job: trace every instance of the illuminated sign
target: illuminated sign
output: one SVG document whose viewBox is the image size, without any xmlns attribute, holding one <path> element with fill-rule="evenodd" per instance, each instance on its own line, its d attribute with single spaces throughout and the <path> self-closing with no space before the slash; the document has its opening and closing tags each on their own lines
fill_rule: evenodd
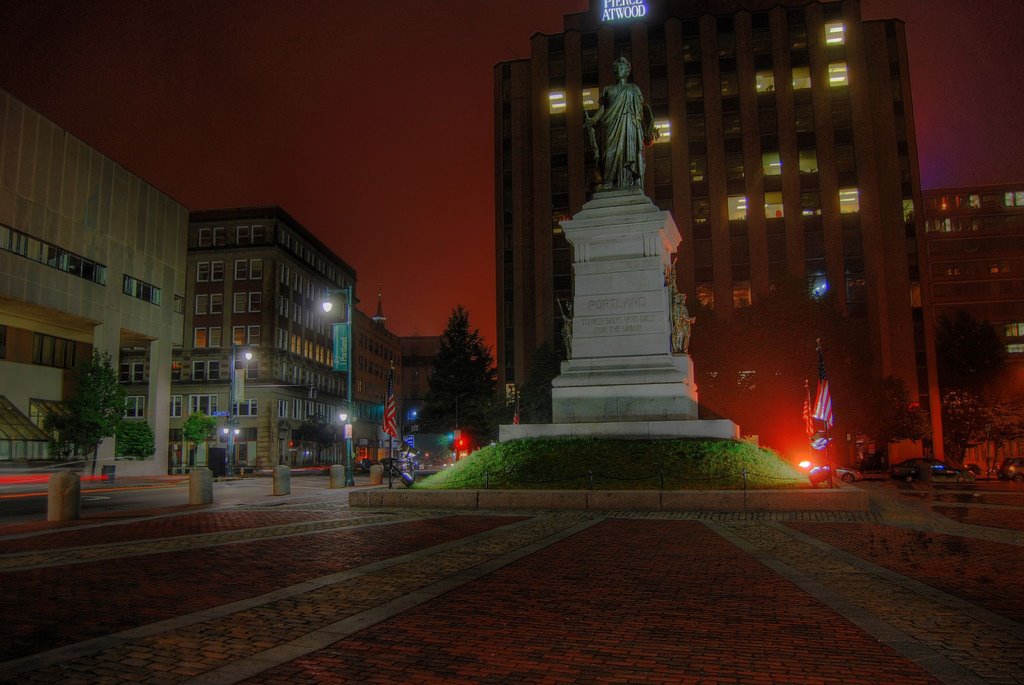
<svg viewBox="0 0 1024 685">
<path fill-rule="evenodd" d="M 640 18 L 646 16 L 648 11 L 646 0 L 601 0 L 601 22 Z"/>
</svg>

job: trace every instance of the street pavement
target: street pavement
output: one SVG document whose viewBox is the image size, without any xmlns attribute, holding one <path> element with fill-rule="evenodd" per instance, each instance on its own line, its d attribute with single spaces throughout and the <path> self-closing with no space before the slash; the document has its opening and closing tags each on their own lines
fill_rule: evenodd
<svg viewBox="0 0 1024 685">
<path fill-rule="evenodd" d="M 872 495 L 870 512 L 437 511 L 347 508 L 347 491 L 307 486 L 284 497 L 223 498 L 208 506 L 110 512 L 73 522 L 0 524 L 0 621 L 0 683 L 108 683 L 757 683 L 1024 683 L 1024 487 L 983 483 L 959 487 L 881 482 L 859 484 Z"/>
</svg>

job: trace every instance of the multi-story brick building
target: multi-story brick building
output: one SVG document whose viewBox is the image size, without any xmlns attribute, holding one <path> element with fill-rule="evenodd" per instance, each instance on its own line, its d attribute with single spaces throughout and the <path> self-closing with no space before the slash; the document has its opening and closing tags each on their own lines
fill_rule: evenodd
<svg viewBox="0 0 1024 685">
<path fill-rule="evenodd" d="M 529 374 L 532 352 L 543 343 L 560 345 L 562 320 L 556 301 L 572 296 L 571 257 L 559 222 L 578 212 L 593 190 L 594 160 L 582 122 L 598 106 L 601 89 L 614 81 L 612 62 L 623 55 L 632 61 L 632 76 L 651 104 L 660 138 L 647 150 L 645 192 L 661 208 L 672 212 L 681 234 L 678 288 L 723 315 L 766 297 L 783 273 L 805 278 L 812 289 L 831 288 L 845 314 L 865 321 L 877 375 L 901 377 L 925 408 L 938 407 L 933 347 L 924 333 L 931 323 L 922 303 L 918 256 L 924 242 L 920 216 L 921 196 L 905 31 L 901 20 L 863 21 L 858 0 L 639 0 L 614 5 L 630 11 L 605 12 L 607 1 L 592 0 L 590 11 L 565 16 L 563 33 L 533 35 L 530 58 L 499 63 L 494 69 L 498 382 L 523 384 Z M 937 411 L 931 415 L 937 453 L 941 453 L 941 420 Z"/>
<path fill-rule="evenodd" d="M 383 433 L 383 412 L 389 373 L 394 372 L 394 396 L 397 405 L 402 395 L 402 363 L 400 338 L 385 327 L 386 320 L 382 311 L 379 291 L 376 314 L 371 317 L 357 310 L 355 316 L 355 383 L 354 394 L 357 405 L 357 422 L 354 426 L 354 447 L 357 458 L 376 461 L 386 456 L 390 448 L 398 449 L 403 425 L 401 411 L 397 416 L 398 440 L 393 441 Z"/>
</svg>

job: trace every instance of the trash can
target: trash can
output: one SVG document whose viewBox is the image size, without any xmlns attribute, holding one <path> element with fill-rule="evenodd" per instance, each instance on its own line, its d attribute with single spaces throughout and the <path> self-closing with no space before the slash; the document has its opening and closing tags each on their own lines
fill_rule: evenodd
<svg viewBox="0 0 1024 685">
<path fill-rule="evenodd" d="M 101 466 L 101 480 L 106 481 L 113 482 L 115 478 L 115 464 L 107 464 Z"/>
</svg>

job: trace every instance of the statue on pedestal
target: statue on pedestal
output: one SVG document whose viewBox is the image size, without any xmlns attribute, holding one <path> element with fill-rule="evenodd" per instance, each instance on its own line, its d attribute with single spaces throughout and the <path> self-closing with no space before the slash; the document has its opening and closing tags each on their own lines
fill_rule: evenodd
<svg viewBox="0 0 1024 685">
<path fill-rule="evenodd" d="M 598 143 L 592 129 L 599 127 L 600 140 L 599 144 L 598 167 L 601 177 L 600 190 L 643 188 L 645 166 L 644 147 L 650 146 L 659 135 L 654 126 L 653 113 L 636 84 L 626 82 L 632 68 L 626 57 L 620 57 L 614 64 L 617 83 L 603 89 L 598 110 L 592 118 L 584 112 L 584 126 L 590 131 L 592 143 Z"/>
<path fill-rule="evenodd" d="M 563 318 L 562 335 L 563 343 L 567 360 L 572 358 L 571 349 L 572 344 L 573 314 L 573 305 L 572 301 L 563 301 L 560 297 L 557 301 Z"/>
</svg>

